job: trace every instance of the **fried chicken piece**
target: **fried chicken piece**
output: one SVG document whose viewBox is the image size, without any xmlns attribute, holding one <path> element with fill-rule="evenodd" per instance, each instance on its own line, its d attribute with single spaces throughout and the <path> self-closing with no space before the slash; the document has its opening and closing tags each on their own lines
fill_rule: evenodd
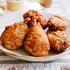
<svg viewBox="0 0 70 70">
<path fill-rule="evenodd" d="M 57 16 L 54 16 L 50 18 L 47 24 L 48 24 L 48 27 L 52 30 L 61 30 L 62 31 L 66 29 L 67 27 L 69 22 L 65 19 L 61 17 Z"/>
<path fill-rule="evenodd" d="M 49 39 L 51 49 L 54 50 L 54 51 L 59 53 L 63 51 L 69 46 L 67 37 L 65 32 L 63 31 L 58 31 L 60 30 L 54 31 L 48 30 L 47 34 L 48 36 L 48 41 Z"/>
<path fill-rule="evenodd" d="M 14 24 L 6 27 L 4 32 L 3 32 L 1 36 L 2 46 L 3 44 L 6 48 L 11 49 L 13 50 L 18 48 L 22 46 L 25 36 L 27 32 L 27 26 L 28 25 L 24 24 L 24 22 L 18 22 Z"/>
<path fill-rule="evenodd" d="M 0 38 L 0 45 L 1 43 L 1 36 Z"/>
<path fill-rule="evenodd" d="M 47 28 L 45 26 L 47 25 L 47 21 L 45 19 L 39 12 L 34 10 L 29 10 L 31 11 L 26 12 L 23 16 L 25 23 L 27 23 L 29 26 L 32 21 L 33 23 L 33 20 L 36 20 L 36 22 L 39 22 L 43 28 L 43 29 Z"/>
<path fill-rule="evenodd" d="M 30 26 L 29 30 L 25 39 L 24 46 L 26 51 L 30 54 L 34 56 L 39 56 L 37 57 L 41 56 L 45 56 L 48 55 L 50 49 L 50 45 L 46 34 L 42 28 L 40 24 L 34 23 Z"/>
</svg>

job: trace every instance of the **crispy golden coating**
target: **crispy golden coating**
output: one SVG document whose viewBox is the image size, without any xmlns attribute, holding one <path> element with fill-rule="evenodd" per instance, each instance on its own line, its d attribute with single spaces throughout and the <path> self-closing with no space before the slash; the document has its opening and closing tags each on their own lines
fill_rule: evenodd
<svg viewBox="0 0 70 70">
<path fill-rule="evenodd" d="M 51 48 L 55 51 L 58 52 L 58 53 L 63 51 L 69 46 L 66 34 L 64 31 L 58 31 L 60 30 L 54 31 L 48 30 L 47 35 L 48 33 L 48 39 L 50 43 Z"/>
<path fill-rule="evenodd" d="M 50 49 L 50 45 L 46 34 L 42 28 L 41 25 L 36 24 L 32 24 L 34 25 L 31 25 L 27 34 L 24 44 L 25 50 L 30 54 L 34 56 L 44 56 L 48 55 Z"/>
<path fill-rule="evenodd" d="M 0 38 L 0 45 L 1 43 L 1 36 Z"/>
<path fill-rule="evenodd" d="M 33 20 L 36 20 L 37 23 L 38 21 L 45 30 L 47 23 L 47 22 L 43 16 L 37 11 L 33 10 L 29 10 L 31 11 L 26 12 L 23 16 L 25 23 L 27 23 L 29 26 L 32 21 L 33 23 Z"/>
<path fill-rule="evenodd" d="M 6 27 L 4 32 L 2 33 L 1 38 L 2 43 L 6 48 L 11 49 L 16 49 L 22 46 L 25 36 L 27 32 L 27 26 L 28 25 L 24 24 L 24 22 L 20 22 L 16 23 L 12 25 Z"/>
<path fill-rule="evenodd" d="M 50 18 L 47 24 L 48 24 L 48 27 L 52 30 L 61 30 L 62 31 L 66 29 L 68 25 L 68 21 L 65 19 L 61 17 L 57 16 L 54 16 Z"/>
</svg>

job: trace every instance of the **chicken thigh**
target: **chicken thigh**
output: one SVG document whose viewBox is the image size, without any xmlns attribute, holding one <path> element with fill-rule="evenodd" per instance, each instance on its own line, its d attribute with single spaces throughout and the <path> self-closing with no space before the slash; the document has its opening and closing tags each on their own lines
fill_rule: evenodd
<svg viewBox="0 0 70 70">
<path fill-rule="evenodd" d="M 48 30 L 47 34 L 48 36 L 48 41 L 49 39 L 51 49 L 55 51 L 55 52 L 59 52 L 58 53 L 63 51 L 69 46 L 67 37 L 65 32 L 63 31 L 58 31 L 60 30 L 54 31 Z"/>
<path fill-rule="evenodd" d="M 18 48 L 22 46 L 25 36 L 27 32 L 27 26 L 28 25 L 24 24 L 24 22 L 18 22 L 14 24 L 6 27 L 4 31 L 1 36 L 2 46 L 3 44 L 6 48 L 10 49 L 14 49 L 13 50 Z"/>
<path fill-rule="evenodd" d="M 47 24 L 49 24 L 46 26 L 50 28 L 48 29 L 55 30 L 59 30 L 63 31 L 66 30 L 67 27 L 69 22 L 65 19 L 61 17 L 57 16 L 54 16 L 49 19 Z"/>
</svg>

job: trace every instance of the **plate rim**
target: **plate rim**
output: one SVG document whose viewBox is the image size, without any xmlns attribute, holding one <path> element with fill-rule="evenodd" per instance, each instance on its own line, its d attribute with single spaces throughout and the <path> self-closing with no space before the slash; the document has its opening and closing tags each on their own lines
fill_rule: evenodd
<svg viewBox="0 0 70 70">
<path fill-rule="evenodd" d="M 18 56 L 19 55 L 11 54 L 11 53 L 9 53 L 10 50 L 9 50 L 5 48 L 6 50 L 3 49 L 0 47 L 0 50 L 2 50 L 4 53 L 6 53 L 7 55 L 17 58 L 17 59 L 25 60 L 25 61 L 32 61 L 32 62 L 45 62 L 45 61 L 52 61 L 58 59 L 61 56 L 65 55 L 66 54 L 70 52 L 70 50 L 67 51 L 65 51 L 57 55 L 51 56 L 49 57 L 49 56 L 46 56 L 46 57 L 29 57 L 28 55 L 27 58 L 22 56 Z M 1 45 L 0 45 L 1 46 Z M 7 51 L 6 51 L 7 50 Z M 53 58 L 53 59 L 52 59 Z"/>
</svg>

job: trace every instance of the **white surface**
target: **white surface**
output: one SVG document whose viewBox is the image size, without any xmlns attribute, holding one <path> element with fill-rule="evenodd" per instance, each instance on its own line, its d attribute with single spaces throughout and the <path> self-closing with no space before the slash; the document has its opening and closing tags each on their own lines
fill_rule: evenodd
<svg viewBox="0 0 70 70">
<path fill-rule="evenodd" d="M 65 63 L 60 64 L 62 63 L 50 63 L 52 64 L 48 63 L 49 64 L 41 63 L 43 64 L 39 63 L 38 64 L 36 63 L 31 63 L 30 65 L 27 63 L 23 64 L 3 64 L 5 65 L 1 64 L 0 65 L 0 70 L 67 70 L 63 68 L 68 68 L 70 67 L 69 63 L 63 64 Z M 70 70 L 70 69 L 69 69 L 69 70 Z"/>
</svg>

